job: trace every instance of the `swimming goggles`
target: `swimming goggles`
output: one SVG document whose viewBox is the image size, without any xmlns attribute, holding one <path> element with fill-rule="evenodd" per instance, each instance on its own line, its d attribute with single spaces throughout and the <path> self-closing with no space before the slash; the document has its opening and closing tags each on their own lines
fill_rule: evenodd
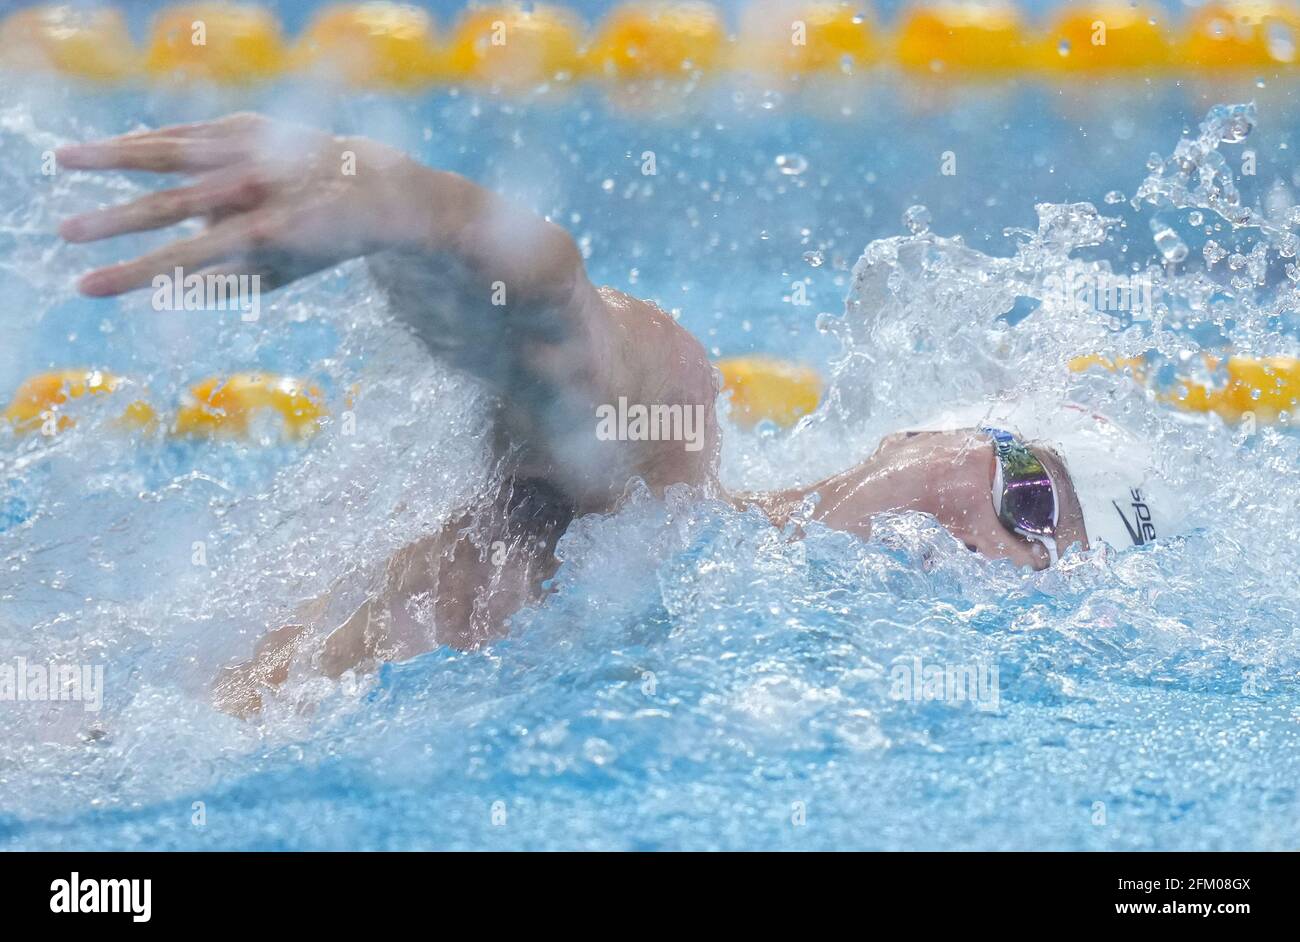
<svg viewBox="0 0 1300 942">
<path fill-rule="evenodd" d="M 995 448 L 996 466 L 992 487 L 992 501 L 999 520 L 1013 533 L 1042 544 L 1048 552 L 1050 563 L 1055 564 L 1059 558 L 1056 537 L 1059 509 L 1057 489 L 1046 467 L 1015 435 L 1003 430 L 983 426 L 980 430 L 991 437 Z"/>
</svg>

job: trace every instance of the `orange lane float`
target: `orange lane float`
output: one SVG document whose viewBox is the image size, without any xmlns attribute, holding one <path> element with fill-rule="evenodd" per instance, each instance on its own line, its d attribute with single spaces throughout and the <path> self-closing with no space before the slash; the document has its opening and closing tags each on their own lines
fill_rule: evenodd
<svg viewBox="0 0 1300 942">
<path fill-rule="evenodd" d="M 449 45 L 447 64 L 450 77 L 492 82 L 515 86 L 571 79 L 580 72 L 583 62 L 583 28 L 577 17 L 560 7 L 534 3 L 529 9 L 512 6 L 477 8 L 467 11 L 460 21 Z"/>
<path fill-rule="evenodd" d="M 1050 27 L 1040 61 L 1048 67 L 1066 71 L 1129 71 L 1137 69 L 1159 69 L 1167 67 L 1172 60 L 1173 48 L 1170 38 L 1161 27 L 1157 14 L 1153 10 L 1116 3 L 1107 3 L 1098 6 L 1066 7 Z"/>
<path fill-rule="evenodd" d="M 732 420 L 743 427 L 751 427 L 762 421 L 770 421 L 781 427 L 790 427 L 802 417 L 816 410 L 822 394 L 822 380 L 815 370 L 768 356 L 755 355 L 721 359 L 716 365 L 722 375 L 724 391 L 730 395 Z"/>
<path fill-rule="evenodd" d="M 22 383 L 1 417 L 20 433 L 40 432 L 49 436 L 65 430 L 76 424 L 65 408 L 70 401 L 92 396 L 108 395 L 130 386 L 130 381 L 100 370 L 70 369 L 36 374 Z M 119 420 L 122 426 L 135 431 L 152 427 L 156 421 L 156 415 L 152 407 L 141 399 L 129 403 Z"/>
<path fill-rule="evenodd" d="M 792 75 L 834 71 L 849 71 L 875 62 L 880 56 L 880 43 L 872 24 L 857 6 L 830 0 L 815 2 L 784 2 L 773 5 L 758 5 L 748 11 L 742 26 L 737 62 L 755 71 L 777 71 Z"/>
<path fill-rule="evenodd" d="M 240 373 L 225 377 L 210 377 L 191 386 L 183 397 L 170 428 L 173 435 L 190 438 L 264 438 L 267 431 L 284 440 L 304 440 L 315 433 L 327 411 L 322 391 L 311 382 L 291 377 L 258 373 Z M 36 374 L 22 383 L 0 418 L 20 433 L 39 431 L 49 436 L 73 427 L 74 421 L 68 413 L 69 404 L 76 400 L 119 393 L 133 386 L 132 381 L 101 370 L 69 369 Z M 138 398 L 128 404 L 116 424 L 131 431 L 152 429 L 158 424 L 158 415 L 150 404 Z"/>
<path fill-rule="evenodd" d="M 1030 45 L 1015 7 L 1008 3 L 979 4 L 956 2 L 944 2 L 914 8 L 904 14 L 896 42 L 896 57 L 903 67 L 920 72 L 940 74 L 955 72 L 967 74 L 988 73 L 1006 73 L 1021 69 L 1031 64 Z"/>
<path fill-rule="evenodd" d="M 309 25 L 295 49 L 292 62 L 297 68 L 315 71 L 332 70 L 345 81 L 359 86 L 405 88 L 417 87 L 441 77 L 443 71 L 432 18 L 425 10 L 410 5 L 386 2 L 328 6 L 319 12 Z"/>
<path fill-rule="evenodd" d="M 1297 60 L 1297 44 L 1300 40 L 1300 13 L 1293 4 L 1270 2 L 1266 0 L 1241 0 L 1241 2 L 1211 2 L 1192 11 L 1179 52 L 1181 61 L 1198 68 L 1210 70 L 1267 68 L 1295 64 Z"/>
<path fill-rule="evenodd" d="M 1228 422 L 1237 422 L 1250 413 L 1259 424 L 1275 423 L 1284 415 L 1293 420 L 1300 400 L 1300 358 L 1280 356 L 1259 358 L 1231 355 L 1224 359 L 1206 354 L 1204 361 L 1207 369 L 1213 372 L 1222 368 L 1224 378 L 1218 383 L 1180 377 L 1170 389 L 1156 393 L 1158 399 L 1185 411 L 1216 414 Z M 1097 367 L 1112 372 L 1130 371 L 1135 381 L 1148 383 L 1146 359 L 1140 358 L 1109 359 L 1095 354 L 1076 358 L 1069 363 L 1075 373 Z"/>
<path fill-rule="evenodd" d="M 609 15 L 588 51 L 587 71 L 596 75 L 637 79 L 687 77 L 695 71 L 712 71 L 725 63 L 727 54 L 727 37 L 722 17 L 714 7 L 703 3 L 680 3 L 627 4 L 616 9 Z"/>
<path fill-rule="evenodd" d="M 246 83 L 274 77 L 286 69 L 287 57 L 278 22 L 271 12 L 259 6 L 216 3 L 200 3 L 167 8 L 155 18 L 145 64 L 148 71 L 157 76 L 178 76 L 229 83 Z"/>
<path fill-rule="evenodd" d="M 326 412 L 323 393 L 315 385 L 297 378 L 256 373 L 242 373 L 224 377 L 210 377 L 193 385 L 184 398 L 172 426 L 173 434 L 184 437 L 238 438 L 250 436 L 260 427 L 259 423 L 269 420 L 281 437 L 293 440 L 302 440 L 314 434 Z"/>
<path fill-rule="evenodd" d="M 135 71 L 138 55 L 121 12 L 112 8 L 85 8 L 68 5 L 54 5 L 20 10 L 0 24 L 0 62 L 25 68 L 50 69 L 81 78 L 110 81 L 127 77 Z"/>
<path fill-rule="evenodd" d="M 1260 72 L 1300 64 L 1300 8 L 1277 0 L 1212 0 L 1192 6 L 1167 34 L 1160 5 L 1108 0 L 1063 5 L 1045 31 L 1027 29 L 1013 2 L 920 1 L 900 12 L 891 36 L 875 28 L 863 5 L 843 0 L 752 0 L 744 6 L 739 41 L 731 43 L 721 11 L 708 2 L 624 3 L 606 15 L 588 44 L 580 19 L 562 4 L 494 3 L 466 10 L 445 46 L 439 46 L 432 16 L 418 4 L 378 0 L 329 6 L 317 14 L 290 54 L 273 12 L 255 4 L 200 2 L 167 6 L 156 16 L 143 58 L 137 53 L 119 9 L 73 2 L 18 9 L 0 24 L 0 65 L 53 70 L 84 78 L 112 80 L 143 73 L 159 78 L 182 76 L 226 83 L 251 83 L 300 69 L 337 74 L 342 80 L 368 87 L 412 89 L 434 82 L 471 80 L 527 86 L 579 75 L 632 80 L 684 77 L 734 67 L 796 76 L 857 71 L 862 65 L 885 61 L 919 73 L 978 77 L 1062 73 L 1098 75 L 1176 69 L 1184 73 Z"/>
</svg>

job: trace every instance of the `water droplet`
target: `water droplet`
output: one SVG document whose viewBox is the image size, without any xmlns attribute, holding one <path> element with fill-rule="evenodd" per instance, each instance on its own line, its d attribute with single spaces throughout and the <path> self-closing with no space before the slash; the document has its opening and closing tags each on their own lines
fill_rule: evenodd
<svg viewBox="0 0 1300 942">
<path fill-rule="evenodd" d="M 1071 45 L 1069 41 L 1065 39 L 1061 39 L 1058 44 L 1057 47 L 1058 54 L 1063 57 L 1067 57 L 1070 53 L 1071 49 Z"/>
<path fill-rule="evenodd" d="M 1193 226 L 1200 227 L 1204 222 L 1204 217 L 1202 213 L 1198 211 L 1192 211 L 1188 217 L 1188 222 Z"/>
<path fill-rule="evenodd" d="M 1224 143 L 1238 143 L 1246 139 L 1253 129 L 1254 123 L 1250 115 L 1241 110 L 1234 110 L 1223 123 L 1220 129 L 1220 140 Z"/>
<path fill-rule="evenodd" d="M 781 173 L 787 175 L 798 175 L 804 172 L 808 166 L 807 160 L 801 155 L 797 153 L 792 153 L 788 154 L 782 154 L 776 157 L 775 162 Z"/>
<path fill-rule="evenodd" d="M 1104 202 L 1111 205 L 1119 204 L 1124 202 L 1126 198 L 1122 192 L 1117 190 L 1113 190 L 1104 195 Z"/>
<path fill-rule="evenodd" d="M 803 258 L 812 268 L 820 268 L 824 263 L 824 254 L 819 250 L 804 253 Z"/>
<path fill-rule="evenodd" d="M 913 234 L 920 234 L 928 231 L 931 221 L 930 211 L 924 205 L 914 205 L 907 208 L 902 215 L 902 224 Z"/>
<path fill-rule="evenodd" d="M 1174 230 L 1167 225 L 1159 224 L 1153 224 L 1153 237 L 1156 247 L 1167 262 L 1179 263 L 1186 259 L 1189 251 L 1187 246 Z"/>
<path fill-rule="evenodd" d="M 1296 43 L 1292 30 L 1287 24 L 1271 19 L 1266 26 L 1266 39 L 1268 51 L 1271 57 L 1280 62 L 1293 62 L 1296 56 Z"/>
<path fill-rule="evenodd" d="M 583 754 L 587 761 L 597 766 L 604 766 L 617 758 L 617 753 L 613 746 L 605 740 L 595 737 L 590 737 L 583 743 Z"/>
</svg>

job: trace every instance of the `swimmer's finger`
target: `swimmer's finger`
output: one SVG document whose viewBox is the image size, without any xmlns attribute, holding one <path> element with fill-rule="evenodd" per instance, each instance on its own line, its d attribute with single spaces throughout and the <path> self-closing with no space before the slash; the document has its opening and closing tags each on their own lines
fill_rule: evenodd
<svg viewBox="0 0 1300 942">
<path fill-rule="evenodd" d="M 214 119 L 170 125 L 152 129 L 132 132 L 104 139 L 98 143 L 104 143 L 165 138 L 207 138 L 254 131 L 266 127 L 270 122 L 265 116 L 250 112 L 240 112 Z"/>
<path fill-rule="evenodd" d="M 195 236 L 177 241 L 133 260 L 95 270 L 82 277 L 77 287 L 87 296 L 104 297 L 121 294 L 150 284 L 157 274 L 170 275 L 178 268 L 185 272 L 192 272 L 219 261 L 237 256 L 255 241 L 252 236 L 257 224 L 251 226 L 246 215 L 226 220 Z"/>
<path fill-rule="evenodd" d="M 89 242 L 124 234 L 166 227 L 199 215 L 227 215 L 255 208 L 265 199 L 266 189 L 253 178 L 243 174 L 218 173 L 193 185 L 149 194 L 131 202 L 105 208 L 69 218 L 60 225 L 59 234 L 70 242 Z"/>
<path fill-rule="evenodd" d="M 56 159 L 62 167 L 70 169 L 99 170 L 108 169 L 165 172 L 192 172 L 219 168 L 249 157 L 248 144 L 241 140 L 163 138 L 120 139 L 72 145 L 56 150 Z"/>
<path fill-rule="evenodd" d="M 171 125 L 150 129 L 129 132 L 79 144 L 68 145 L 60 150 L 69 150 L 90 145 L 102 146 L 168 139 L 182 139 L 197 140 L 236 136 L 245 136 L 265 130 L 272 123 L 262 115 L 249 112 L 241 112 L 214 119 Z"/>
</svg>

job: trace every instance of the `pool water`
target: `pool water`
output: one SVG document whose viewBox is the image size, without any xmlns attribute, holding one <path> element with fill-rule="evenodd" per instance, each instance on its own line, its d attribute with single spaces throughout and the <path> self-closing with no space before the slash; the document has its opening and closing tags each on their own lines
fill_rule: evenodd
<svg viewBox="0 0 1300 942">
<path fill-rule="evenodd" d="M 1070 356 L 1160 351 L 1163 381 L 1198 370 L 1201 350 L 1294 355 L 1298 346 L 1292 225 L 1297 114 L 1289 91 L 1124 83 L 1072 99 L 1040 86 L 988 85 L 943 94 L 887 79 L 808 90 L 723 81 L 645 107 L 593 87 L 515 99 L 461 88 L 407 98 L 333 94 L 289 82 L 255 91 L 113 91 L 6 80 L 0 98 L 0 399 L 38 370 L 91 365 L 132 377 L 161 408 L 204 375 L 258 369 L 312 377 L 337 411 L 351 401 L 355 435 L 331 421 L 309 444 L 181 442 L 117 431 L 108 399 L 78 404 L 76 425 L 52 438 L 0 432 L 0 655 L 104 666 L 102 710 L 71 703 L 0 703 L 0 847 L 33 848 L 1036 848 L 1089 849 L 1293 848 L 1300 844 L 1300 585 L 1293 556 L 1300 513 L 1300 440 L 1284 426 L 1238 429 L 1177 411 L 1117 376 L 1068 373 Z M 660 500 L 636 492 L 616 515 L 579 519 L 564 539 L 552 596 L 513 619 L 511 638 L 478 653 L 439 651 L 339 682 L 296 676 L 256 721 L 234 720 L 211 707 L 210 680 L 304 601 L 337 584 L 359 601 L 393 551 L 433 529 L 482 485 L 484 393 L 440 368 L 388 314 L 361 263 L 316 276 L 266 299 L 257 324 L 227 313 L 152 311 L 146 293 L 106 302 L 76 297 L 74 274 L 157 243 L 157 235 L 73 248 L 52 235 L 59 217 L 151 187 L 139 175 L 40 172 L 42 153 L 61 142 L 248 107 L 382 139 L 517 196 L 575 233 L 595 279 L 660 301 L 717 356 L 763 351 L 815 364 L 831 382 L 825 407 L 790 432 L 727 426 L 722 477 L 736 489 L 795 484 L 861 460 L 882 436 L 947 405 L 998 394 L 1068 395 L 1100 407 L 1154 443 L 1161 463 L 1196 507 L 1191 535 L 1137 550 L 1074 552 L 1050 572 L 1028 573 L 972 555 L 927 518 L 882 517 L 870 543 L 808 523 L 802 542 L 752 513 L 679 489 Z M 1136 272 L 1156 287 L 1156 307 L 1131 323 L 1065 307 L 1044 285 L 1051 275 Z M 976 666 L 995 682 L 979 701 L 898 696 L 899 670 Z M 1235 174 L 1239 203 L 1221 185 L 1254 152 L 1257 173 Z M 1206 266 L 1207 240 L 1242 256 Z M 1263 214 L 1237 227 L 1225 220 L 1240 204 Z M 1258 108 L 1209 106 L 1238 90 Z"/>
</svg>

